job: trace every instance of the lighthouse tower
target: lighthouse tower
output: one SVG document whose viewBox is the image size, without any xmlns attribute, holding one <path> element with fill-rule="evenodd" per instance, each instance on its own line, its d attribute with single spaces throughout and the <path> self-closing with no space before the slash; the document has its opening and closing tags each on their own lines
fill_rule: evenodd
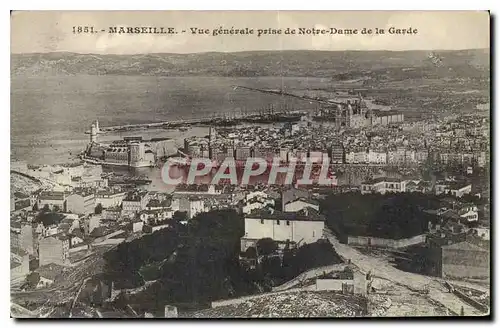
<svg viewBox="0 0 500 328">
<path fill-rule="evenodd" d="M 90 141 L 92 143 L 97 143 L 97 134 L 98 128 L 94 122 L 91 126 Z"/>
</svg>

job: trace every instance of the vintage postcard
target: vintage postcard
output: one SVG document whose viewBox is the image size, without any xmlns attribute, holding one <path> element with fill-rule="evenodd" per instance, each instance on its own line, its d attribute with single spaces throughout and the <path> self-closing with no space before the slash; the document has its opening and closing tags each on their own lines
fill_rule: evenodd
<svg viewBox="0 0 500 328">
<path fill-rule="evenodd" d="M 15 318 L 216 318 L 489 317 L 491 251 L 490 242 L 490 14 L 483 11 L 16 11 L 11 13 L 11 89 L 10 246 L 11 316 Z"/>
</svg>

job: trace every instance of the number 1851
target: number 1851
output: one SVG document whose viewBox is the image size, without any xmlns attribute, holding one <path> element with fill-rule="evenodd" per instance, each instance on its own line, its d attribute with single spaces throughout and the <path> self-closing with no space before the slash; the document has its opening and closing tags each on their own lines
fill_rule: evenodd
<svg viewBox="0 0 500 328">
<path fill-rule="evenodd" d="M 94 27 L 92 26 L 73 26 L 72 30 L 74 34 L 85 33 L 94 33 Z"/>
</svg>

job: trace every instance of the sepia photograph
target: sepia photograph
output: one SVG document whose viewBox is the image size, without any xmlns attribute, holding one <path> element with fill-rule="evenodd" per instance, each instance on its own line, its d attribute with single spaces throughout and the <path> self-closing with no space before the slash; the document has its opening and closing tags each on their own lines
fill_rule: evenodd
<svg viewBox="0 0 500 328">
<path fill-rule="evenodd" d="M 10 18 L 10 310 L 11 318 L 106 318 L 162 319 L 313 318 L 340 319 L 362 318 L 490 318 L 492 251 L 490 236 L 491 201 L 490 12 L 479 11 L 12 11 Z"/>
</svg>

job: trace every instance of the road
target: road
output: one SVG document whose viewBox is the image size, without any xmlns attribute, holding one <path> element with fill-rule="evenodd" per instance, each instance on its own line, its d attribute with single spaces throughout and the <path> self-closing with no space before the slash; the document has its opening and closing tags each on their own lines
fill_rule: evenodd
<svg viewBox="0 0 500 328">
<path fill-rule="evenodd" d="M 345 259 L 349 259 L 355 265 L 363 272 L 370 272 L 375 276 L 392 281 L 415 291 L 419 291 L 428 288 L 429 292 L 428 297 L 441 304 L 455 313 L 460 314 L 463 306 L 465 316 L 472 316 L 485 315 L 478 310 L 464 302 L 453 294 L 449 293 L 447 289 L 439 279 L 403 271 L 393 267 L 388 262 L 361 253 L 355 249 L 345 244 L 341 244 L 335 236 L 330 231 L 326 230 L 325 235 L 333 246 L 338 254 Z"/>
<path fill-rule="evenodd" d="M 446 280 L 446 282 L 458 287 L 464 287 L 477 290 L 484 293 L 490 294 L 490 289 L 482 285 L 475 283 L 465 281 L 451 280 Z M 443 281 L 444 283 L 444 278 Z"/>
<path fill-rule="evenodd" d="M 87 278 L 82 282 L 80 287 L 77 292 L 73 300 L 71 307 L 69 311 L 69 318 L 72 318 L 72 311 L 75 306 L 76 303 L 81 292 L 85 286 L 88 280 L 90 280 L 90 276 L 89 278 Z"/>
</svg>

